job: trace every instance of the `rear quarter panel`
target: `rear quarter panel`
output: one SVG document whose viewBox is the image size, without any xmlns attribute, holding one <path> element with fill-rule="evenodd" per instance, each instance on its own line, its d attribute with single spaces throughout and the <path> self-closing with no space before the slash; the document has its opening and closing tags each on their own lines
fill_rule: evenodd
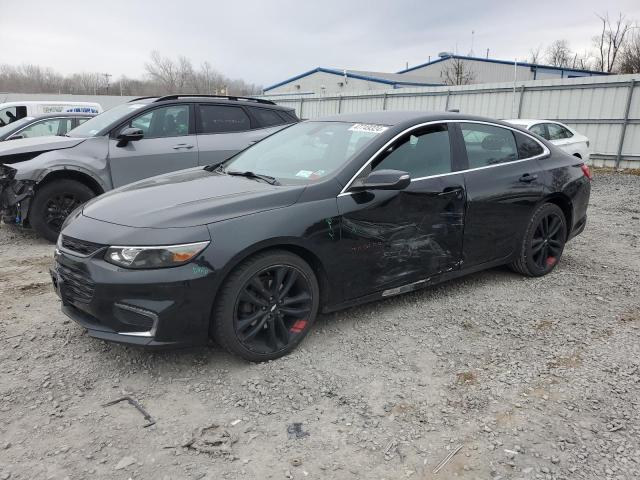
<svg viewBox="0 0 640 480">
<path fill-rule="evenodd" d="M 590 181 L 584 174 L 581 168 L 584 161 L 565 152 L 556 147 L 550 147 L 551 155 L 547 158 L 539 160 L 545 193 L 545 198 L 560 196 L 569 201 L 571 209 L 571 219 L 568 227 L 571 232 L 577 224 L 584 221 L 590 196 Z"/>
</svg>

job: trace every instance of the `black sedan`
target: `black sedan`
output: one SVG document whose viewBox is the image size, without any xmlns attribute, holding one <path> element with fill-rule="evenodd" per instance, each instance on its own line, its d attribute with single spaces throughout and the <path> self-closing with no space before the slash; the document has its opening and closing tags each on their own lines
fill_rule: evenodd
<svg viewBox="0 0 640 480">
<path fill-rule="evenodd" d="M 559 262 L 566 242 L 585 228 L 591 176 L 586 165 L 533 134 L 499 121 L 450 113 L 382 112 L 336 116 L 297 124 L 266 138 L 220 165 L 190 169 L 141 181 L 108 193 L 86 204 L 68 217 L 58 241 L 52 278 L 61 298 L 63 311 L 99 339 L 149 346 L 193 345 L 212 338 L 229 350 L 251 361 L 273 359 L 292 351 L 312 327 L 317 314 L 411 291 L 483 269 L 506 265 L 527 276 L 542 276 L 552 271 Z"/>
<path fill-rule="evenodd" d="M 61 112 L 29 117 L 25 117 L 0 127 L 0 141 L 47 136 L 63 136 L 87 120 L 95 116 L 95 114 L 87 113 L 73 113 Z"/>
</svg>

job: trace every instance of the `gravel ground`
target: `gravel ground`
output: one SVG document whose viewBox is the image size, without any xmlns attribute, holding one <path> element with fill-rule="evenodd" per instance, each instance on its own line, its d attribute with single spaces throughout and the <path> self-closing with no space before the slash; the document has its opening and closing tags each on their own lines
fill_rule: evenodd
<svg viewBox="0 0 640 480">
<path fill-rule="evenodd" d="M 155 353 L 93 340 L 61 314 L 47 274 L 54 248 L 30 234 L 2 226 L 0 236 L 0 479 L 234 479 L 238 478 L 423 479 L 638 479 L 640 470 L 640 176 L 601 173 L 595 178 L 587 230 L 568 245 L 561 263 L 554 273 L 542 279 L 523 278 L 503 268 L 482 272 L 444 285 L 321 317 L 302 347 L 286 358 L 263 364 L 247 364 L 214 347 Z M 127 394 L 136 398 L 158 422 L 145 429 L 146 420 L 130 405 L 123 403 L 104 408 L 103 404 Z M 451 460 L 435 474 L 438 463 L 456 451 Z"/>
</svg>

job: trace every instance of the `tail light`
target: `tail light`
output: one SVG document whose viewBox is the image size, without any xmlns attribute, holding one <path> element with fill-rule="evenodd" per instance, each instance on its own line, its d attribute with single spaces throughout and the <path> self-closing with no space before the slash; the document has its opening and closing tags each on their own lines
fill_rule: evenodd
<svg viewBox="0 0 640 480">
<path fill-rule="evenodd" d="M 594 179 L 593 178 L 592 174 L 589 168 L 586 164 L 582 163 L 580 167 L 584 175 L 585 176 L 590 180 Z"/>
</svg>

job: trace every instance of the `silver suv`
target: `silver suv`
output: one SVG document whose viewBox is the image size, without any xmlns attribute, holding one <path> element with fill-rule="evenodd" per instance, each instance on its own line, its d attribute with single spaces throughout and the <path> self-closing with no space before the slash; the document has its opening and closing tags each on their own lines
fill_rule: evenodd
<svg viewBox="0 0 640 480">
<path fill-rule="evenodd" d="M 241 97 L 196 95 L 170 95 L 172 96 L 138 98 L 113 108 L 87 121 L 63 137 L 46 137 L 14 140 L 0 145 L 0 213 L 4 222 L 31 226 L 44 238 L 54 242 L 65 219 L 77 206 L 104 192 L 138 180 L 173 171 L 204 165 L 218 164 L 259 140 L 299 120 L 293 110 L 266 100 Z"/>
</svg>

